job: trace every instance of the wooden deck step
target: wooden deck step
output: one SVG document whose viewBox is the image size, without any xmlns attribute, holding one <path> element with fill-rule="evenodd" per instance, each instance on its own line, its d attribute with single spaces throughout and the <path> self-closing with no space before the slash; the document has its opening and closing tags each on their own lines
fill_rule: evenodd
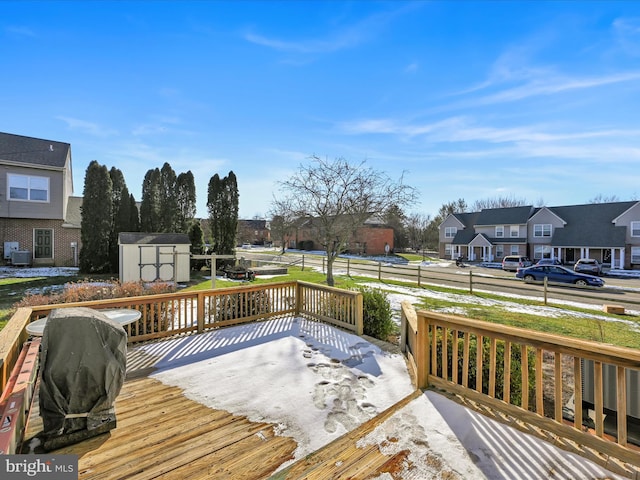
<svg viewBox="0 0 640 480">
<path fill-rule="evenodd" d="M 373 478 L 383 473 L 395 471 L 400 465 L 407 452 L 400 452 L 392 457 L 382 454 L 377 445 L 358 447 L 357 442 L 412 401 L 424 394 L 421 390 L 417 390 L 373 418 L 351 431 L 340 437 L 321 449 L 296 462 L 271 476 L 270 480 L 300 479 L 311 480 L 321 480 L 341 478 L 358 479 Z"/>
</svg>

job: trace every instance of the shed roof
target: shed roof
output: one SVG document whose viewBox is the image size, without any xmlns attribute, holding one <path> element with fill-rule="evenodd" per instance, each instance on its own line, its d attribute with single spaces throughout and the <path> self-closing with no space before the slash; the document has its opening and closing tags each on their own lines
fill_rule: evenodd
<svg viewBox="0 0 640 480">
<path fill-rule="evenodd" d="M 135 244 L 142 245 L 140 244 L 156 245 L 160 244 L 164 245 L 187 244 L 191 243 L 187 234 L 179 233 L 153 233 L 131 232 L 123 232 L 119 234 L 118 244 Z"/>
<path fill-rule="evenodd" d="M 71 148 L 70 144 L 56 141 L 35 138 L 0 132 L 0 161 L 20 163 L 27 165 L 37 165 L 51 167 L 64 168 Z"/>
</svg>

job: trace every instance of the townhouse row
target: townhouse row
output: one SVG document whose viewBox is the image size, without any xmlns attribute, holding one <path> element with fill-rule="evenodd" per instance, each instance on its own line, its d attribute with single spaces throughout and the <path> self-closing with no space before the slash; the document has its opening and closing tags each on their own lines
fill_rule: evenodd
<svg viewBox="0 0 640 480">
<path fill-rule="evenodd" d="M 484 209 L 478 212 L 449 214 L 439 227 L 439 252 L 441 258 L 452 259 L 462 255 L 471 261 L 498 262 L 506 255 L 518 255 L 527 256 L 535 261 L 544 258 L 553 258 L 570 265 L 581 258 L 593 258 L 614 269 L 640 269 L 640 201 L 628 201 L 551 207 L 524 206 L 492 209 Z"/>
</svg>

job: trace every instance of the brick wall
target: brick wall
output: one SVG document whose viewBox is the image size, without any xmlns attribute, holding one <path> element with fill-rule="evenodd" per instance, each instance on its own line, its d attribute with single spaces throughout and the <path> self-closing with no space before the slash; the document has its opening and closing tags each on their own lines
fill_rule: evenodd
<svg viewBox="0 0 640 480">
<path fill-rule="evenodd" d="M 357 230 L 356 235 L 351 239 L 348 250 L 352 253 L 371 255 L 376 255 L 385 254 L 385 245 L 389 244 L 390 252 L 394 247 L 394 238 L 393 229 L 385 227 L 362 227 Z M 315 231 L 312 229 L 300 229 L 297 233 L 287 237 L 287 246 L 292 239 L 299 244 L 308 240 L 313 241 L 314 244 L 313 249 L 323 249 L 315 236 Z"/>
<path fill-rule="evenodd" d="M 34 229 L 49 229 L 53 230 L 53 259 L 33 259 L 33 265 L 52 266 L 77 266 L 77 257 L 80 247 L 80 229 L 63 227 L 63 220 L 13 219 L 4 218 L 0 220 L 0 248 L 2 251 L 2 255 L 1 259 L 4 260 L 4 242 L 19 242 L 19 250 L 27 250 L 32 252 L 32 258 L 33 258 L 35 248 L 34 241 Z M 77 248 L 74 259 L 74 252 L 71 246 L 72 241 L 77 243 Z"/>
</svg>

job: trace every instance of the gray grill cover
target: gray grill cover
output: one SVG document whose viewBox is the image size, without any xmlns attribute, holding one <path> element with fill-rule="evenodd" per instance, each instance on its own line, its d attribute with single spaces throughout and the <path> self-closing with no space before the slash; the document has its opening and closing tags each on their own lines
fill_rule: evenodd
<svg viewBox="0 0 640 480">
<path fill-rule="evenodd" d="M 54 309 L 49 315 L 43 334 L 41 356 L 41 379 L 39 395 L 40 414 L 43 420 L 45 436 L 61 435 L 80 430 L 91 430 L 98 427 L 110 417 L 115 420 L 113 404 L 121 389 L 125 376 L 127 335 L 122 327 L 98 311 L 88 307 Z"/>
</svg>

